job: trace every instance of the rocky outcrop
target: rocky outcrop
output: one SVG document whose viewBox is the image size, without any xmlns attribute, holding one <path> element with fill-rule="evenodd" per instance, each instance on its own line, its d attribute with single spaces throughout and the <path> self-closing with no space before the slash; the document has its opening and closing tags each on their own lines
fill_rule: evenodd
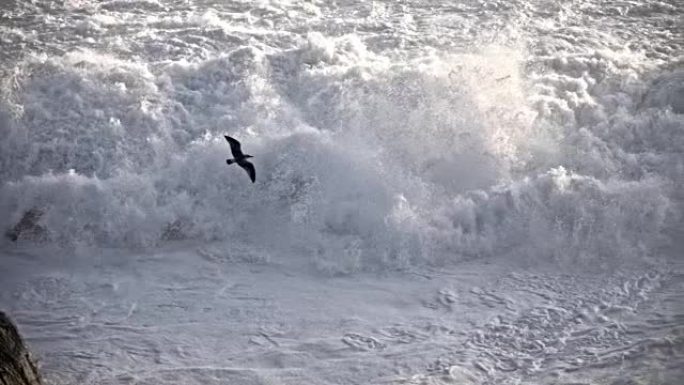
<svg viewBox="0 0 684 385">
<path fill-rule="evenodd" d="M 39 222 L 44 213 L 43 210 L 36 208 L 32 208 L 24 213 L 20 221 L 12 228 L 5 233 L 6 237 L 13 241 L 16 241 L 20 239 L 27 239 L 35 241 L 43 240 L 46 236 L 46 230 Z"/>
<path fill-rule="evenodd" d="M 16 327 L 6 314 L 0 311 L 0 385 L 37 385 L 41 384 L 40 378 L 36 367 L 20 336 Z"/>
</svg>

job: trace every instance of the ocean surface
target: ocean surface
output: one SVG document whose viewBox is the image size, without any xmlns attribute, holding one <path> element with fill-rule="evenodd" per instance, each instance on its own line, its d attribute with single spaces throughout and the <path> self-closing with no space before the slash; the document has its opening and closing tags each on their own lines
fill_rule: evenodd
<svg viewBox="0 0 684 385">
<path fill-rule="evenodd" d="M 18 321 L 50 384 L 578 384 L 595 385 L 680 384 L 684 362 L 684 1 L 515 0 L 417 1 L 20 0 L 0 4 L 0 232 L 15 235 L 0 241 L 0 306 Z M 256 166 L 256 184 L 239 167 L 225 165 L 231 153 L 223 134 L 238 138 Z"/>
</svg>

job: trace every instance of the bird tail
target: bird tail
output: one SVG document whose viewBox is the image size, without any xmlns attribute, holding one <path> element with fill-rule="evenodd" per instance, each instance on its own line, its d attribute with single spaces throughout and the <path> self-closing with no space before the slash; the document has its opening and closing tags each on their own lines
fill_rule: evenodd
<svg viewBox="0 0 684 385">
<path fill-rule="evenodd" d="M 236 162 L 235 159 L 227 159 L 226 161 L 228 165 L 232 164 Z"/>
</svg>

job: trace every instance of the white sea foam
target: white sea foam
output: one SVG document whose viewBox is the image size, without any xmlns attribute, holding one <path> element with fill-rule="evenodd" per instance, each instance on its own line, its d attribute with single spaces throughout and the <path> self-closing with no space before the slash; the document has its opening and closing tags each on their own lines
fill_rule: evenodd
<svg viewBox="0 0 684 385">
<path fill-rule="evenodd" d="M 11 2 L 0 11 L 0 230 L 8 235 L 0 240 L 0 307 L 11 312 L 40 360 L 46 382 L 58 384 L 282 384 L 521 384 L 675 384 L 683 356 L 681 259 L 684 197 L 684 83 L 680 21 L 684 2 L 673 0 L 614 2 L 583 0 L 568 2 L 516 0 L 364 2 L 360 1 L 36 0 Z M 256 184 L 239 167 L 225 165 L 230 155 L 225 133 L 238 138 L 256 165 Z"/>
<path fill-rule="evenodd" d="M 470 51 L 444 52 L 427 47 L 405 54 L 371 47 L 358 33 L 329 36 L 318 30 L 295 39 L 293 48 L 259 43 L 236 46 L 195 58 L 152 63 L 84 47 L 55 55 L 30 56 L 12 66 L 2 101 L 2 154 L 1 227 L 10 229 L 29 208 L 40 207 L 50 243 L 120 246 L 155 246 L 172 237 L 210 240 L 230 238 L 282 248 L 305 247 L 315 261 L 347 270 L 383 265 L 456 260 L 508 251 L 529 258 L 595 256 L 620 259 L 649 251 L 668 220 L 673 224 L 672 191 L 682 184 L 681 70 L 654 76 L 660 63 L 650 61 L 641 53 L 609 48 L 571 52 L 543 41 L 542 53 L 527 59 L 528 51 L 522 44 L 489 44 Z M 167 16 L 155 12 L 160 2 L 115 2 L 100 6 L 108 12 L 81 21 L 76 30 L 102 30 L 126 21 L 144 7 L 146 24 L 160 31 L 178 28 L 246 28 L 255 21 L 240 16 L 233 26 L 219 8 Z M 246 150 L 256 156 L 257 185 L 251 185 L 239 169 L 225 166 L 228 148 L 221 135 L 228 133 L 241 139 Z M 589 30 L 576 28 L 572 33 L 579 39 L 594 39 Z M 389 17 L 388 9 L 373 8 L 370 19 Z M 526 70 L 524 65 L 541 66 L 544 71 Z"/>
</svg>

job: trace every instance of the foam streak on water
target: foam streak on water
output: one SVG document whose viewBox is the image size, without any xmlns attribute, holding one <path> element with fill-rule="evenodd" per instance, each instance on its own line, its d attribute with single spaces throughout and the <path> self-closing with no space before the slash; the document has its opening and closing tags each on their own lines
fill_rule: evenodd
<svg viewBox="0 0 684 385">
<path fill-rule="evenodd" d="M 35 224 L 17 234 L 19 244 L 71 250 L 87 247 L 142 248 L 151 252 L 174 242 L 229 242 L 281 265 L 295 264 L 292 254 L 327 273 L 358 273 L 434 267 L 502 256 L 518 266 L 547 265 L 563 268 L 608 271 L 626 265 L 659 264 L 682 255 L 676 240 L 683 236 L 684 168 L 684 4 L 680 1 L 422 1 L 386 2 L 151 0 L 9 1 L 0 12 L 0 231 L 12 231 L 30 209 L 41 213 Z M 237 137 L 254 160 L 258 181 L 252 185 L 242 170 L 225 164 L 229 148 L 222 135 Z M 512 358 L 503 346 L 483 363 L 487 367 Z M 502 319 L 500 324 L 520 326 L 541 309 L 534 307 L 517 319 Z M 471 336 L 469 348 L 475 349 L 484 341 Z M 5 239 L 2 247 L 16 247 Z"/>
</svg>

